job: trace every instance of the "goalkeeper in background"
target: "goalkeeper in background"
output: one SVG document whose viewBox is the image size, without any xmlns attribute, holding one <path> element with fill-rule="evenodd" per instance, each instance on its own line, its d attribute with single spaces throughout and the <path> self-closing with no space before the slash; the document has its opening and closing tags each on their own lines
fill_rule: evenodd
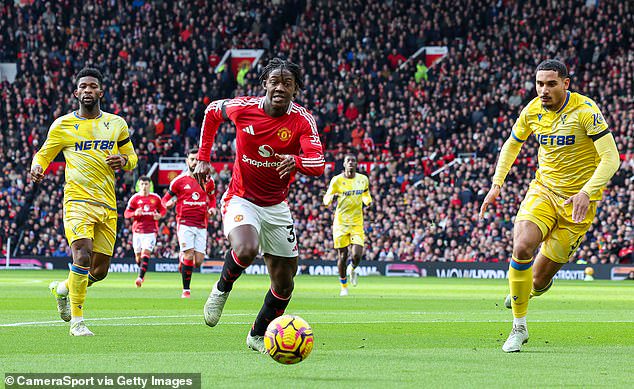
<svg viewBox="0 0 634 389">
<path fill-rule="evenodd" d="M 332 178 L 323 200 L 324 205 L 328 206 L 332 203 L 335 196 L 337 196 L 337 205 L 334 218 L 333 229 L 333 235 L 334 247 L 337 252 L 338 261 L 337 261 L 341 287 L 340 296 L 348 296 L 348 275 L 352 285 L 356 287 L 358 275 L 357 268 L 363 255 L 365 236 L 363 226 L 363 205 L 370 206 L 372 199 L 369 190 L 369 181 L 367 176 L 356 172 L 357 166 L 357 158 L 353 155 L 349 154 L 344 157 L 344 172 Z M 346 267 L 350 250 L 352 254 L 352 262 Z"/>
<path fill-rule="evenodd" d="M 536 86 L 537 96 L 522 111 L 501 151 L 493 179 L 493 185 L 483 202 L 479 215 L 484 218 L 487 207 L 499 196 L 504 181 L 524 142 L 533 134 L 539 144 L 538 160 L 539 166 L 535 178 L 530 185 L 516 217 L 514 226 L 513 253 L 508 273 L 510 292 L 506 302 L 512 309 L 514 318 L 512 330 L 502 349 L 506 352 L 518 352 L 528 340 L 526 317 L 529 298 L 543 294 L 552 286 L 554 276 L 576 251 L 592 223 L 604 187 L 618 169 L 620 162 L 617 147 L 599 108 L 593 100 L 578 93 L 568 91 L 570 80 L 566 66 L 560 61 L 550 59 L 539 64 L 536 71 Z M 535 252 L 541 243 L 539 253 L 534 257 Z"/>
<path fill-rule="evenodd" d="M 93 336 L 83 321 L 83 311 L 87 287 L 105 278 L 108 271 L 116 237 L 117 215 L 115 189 L 115 171 L 122 169 L 129 171 L 135 169 L 138 159 L 129 137 L 128 126 L 124 119 L 116 115 L 101 111 L 100 100 L 104 96 L 103 77 L 97 69 L 83 68 L 76 77 L 76 87 L 74 94 L 79 103 L 79 110 L 67 114 L 56 119 L 50 127 L 46 140 L 33 159 L 30 174 L 36 184 L 44 179 L 44 172 L 60 151 L 66 159 L 63 216 L 65 233 L 72 251 L 73 263 L 67 280 L 52 282 L 49 287 L 56 300 L 61 318 L 65 321 L 70 321 L 70 336 Z"/>
</svg>

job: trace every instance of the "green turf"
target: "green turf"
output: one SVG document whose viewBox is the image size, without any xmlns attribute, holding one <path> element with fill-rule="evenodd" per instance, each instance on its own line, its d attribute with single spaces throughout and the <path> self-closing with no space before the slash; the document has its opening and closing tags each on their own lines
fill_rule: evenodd
<svg viewBox="0 0 634 389">
<path fill-rule="evenodd" d="M 156 373 L 201 372 L 203 387 L 503 387 L 601 386 L 622 387 L 631 385 L 634 348 L 634 283 L 597 281 L 591 283 L 558 281 L 549 293 L 531 302 L 529 317 L 530 340 L 521 353 L 505 354 L 500 349 L 510 329 L 511 313 L 501 305 L 507 289 L 505 280 L 363 277 L 347 298 L 339 298 L 337 278 L 300 276 L 296 280 L 296 289 L 287 312 L 300 315 L 312 325 L 315 335 L 315 348 L 307 360 L 295 366 L 284 366 L 245 348 L 246 334 L 261 305 L 268 283 L 266 276 L 243 276 L 236 284 L 219 325 L 212 329 L 203 324 L 202 307 L 216 275 L 194 274 L 191 300 L 180 300 L 180 275 L 150 273 L 142 289 L 135 289 L 133 274 L 112 274 L 104 281 L 90 288 L 85 311 L 87 323 L 96 336 L 88 338 L 73 338 L 68 335 L 68 324 L 58 319 L 54 300 L 47 292 L 48 281 L 65 277 L 62 271 L 0 271 L 0 293 L 2 304 L 0 319 L 0 372 L 152 372 Z M 39 322 L 17 326 L 5 324 Z"/>
</svg>

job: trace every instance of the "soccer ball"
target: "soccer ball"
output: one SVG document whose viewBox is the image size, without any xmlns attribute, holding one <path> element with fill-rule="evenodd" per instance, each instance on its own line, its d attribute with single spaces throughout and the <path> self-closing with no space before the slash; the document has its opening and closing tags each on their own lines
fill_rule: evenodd
<svg viewBox="0 0 634 389">
<path fill-rule="evenodd" d="M 312 350 L 314 342 L 313 331 L 307 322 L 298 316 L 290 315 L 283 315 L 273 320 L 268 326 L 264 338 L 265 347 L 269 355 L 276 361 L 283 364 L 295 364 L 300 362 L 307 358 Z"/>
</svg>

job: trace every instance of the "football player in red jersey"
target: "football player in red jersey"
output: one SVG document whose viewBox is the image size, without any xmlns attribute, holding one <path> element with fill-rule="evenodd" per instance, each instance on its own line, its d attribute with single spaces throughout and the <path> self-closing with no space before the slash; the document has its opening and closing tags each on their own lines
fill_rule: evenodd
<svg viewBox="0 0 634 389">
<path fill-rule="evenodd" d="M 202 263 L 206 254 L 208 216 L 216 214 L 216 205 L 215 186 L 213 180 L 209 180 L 201 187 L 193 177 L 193 171 L 197 164 L 198 149 L 189 151 L 186 161 L 188 169 L 171 181 L 169 189 L 161 201 L 167 209 L 176 205 L 177 232 L 180 249 L 179 261 L 183 264 L 181 270 L 183 286 L 182 298 L 189 298 L 191 278 L 194 266 L 199 267 Z"/>
<path fill-rule="evenodd" d="M 124 218 L 133 218 L 132 233 L 133 231 L 133 245 L 136 263 L 140 266 L 139 270 L 139 274 L 135 282 L 137 287 L 141 287 L 146 273 L 151 255 L 156 243 L 158 228 L 158 220 L 166 214 L 166 209 L 162 204 L 161 197 L 154 193 L 150 193 L 150 178 L 142 175 L 139 179 L 139 192 L 134 195 L 129 199 L 127 207 L 124 213 Z"/>
<path fill-rule="evenodd" d="M 315 121 L 311 113 L 292 101 L 303 87 L 303 79 L 300 66 L 288 61 L 275 58 L 269 62 L 260 75 L 260 81 L 267 94 L 261 97 L 243 97 L 214 101 L 207 107 L 201 132 L 199 160 L 193 175 L 203 184 L 209 179 L 211 150 L 218 127 L 223 121 L 230 121 L 236 125 L 236 159 L 229 187 L 221 202 L 224 231 L 233 249 L 226 253 L 223 269 L 219 280 L 214 286 L 204 308 L 205 323 L 212 327 L 218 323 L 224 306 L 234 282 L 253 261 L 260 251 L 263 253 L 272 284 L 265 298 L 264 303 L 247 337 L 247 345 L 256 351 L 265 352 L 263 336 L 269 323 L 284 312 L 290 300 L 298 264 L 298 249 L 293 220 L 286 199 L 290 184 L 297 172 L 315 177 L 323 174 L 325 164 L 322 147 Z"/>
</svg>

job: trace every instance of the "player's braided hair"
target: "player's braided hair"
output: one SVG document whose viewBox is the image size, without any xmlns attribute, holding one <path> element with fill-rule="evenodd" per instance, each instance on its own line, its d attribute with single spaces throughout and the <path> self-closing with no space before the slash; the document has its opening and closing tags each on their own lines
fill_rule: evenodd
<svg viewBox="0 0 634 389">
<path fill-rule="evenodd" d="M 566 65 L 562 62 L 556 59 L 548 59 L 541 62 L 537 67 L 536 72 L 546 70 L 556 71 L 561 79 L 565 78 L 569 78 L 570 76 L 567 69 Z"/>
<path fill-rule="evenodd" d="M 264 83 L 272 71 L 279 69 L 284 70 L 288 70 L 293 75 L 295 82 L 297 86 L 300 90 L 304 88 L 304 84 L 302 74 L 302 70 L 300 66 L 290 61 L 275 57 L 269 61 L 262 71 L 259 77 L 260 83 L 264 84 Z"/>
<path fill-rule="evenodd" d="M 76 84 L 78 84 L 80 79 L 83 77 L 93 77 L 97 79 L 99 83 L 99 86 L 102 87 L 103 85 L 103 76 L 101 72 L 97 69 L 95 68 L 86 67 L 79 71 L 79 72 L 76 76 Z"/>
</svg>

